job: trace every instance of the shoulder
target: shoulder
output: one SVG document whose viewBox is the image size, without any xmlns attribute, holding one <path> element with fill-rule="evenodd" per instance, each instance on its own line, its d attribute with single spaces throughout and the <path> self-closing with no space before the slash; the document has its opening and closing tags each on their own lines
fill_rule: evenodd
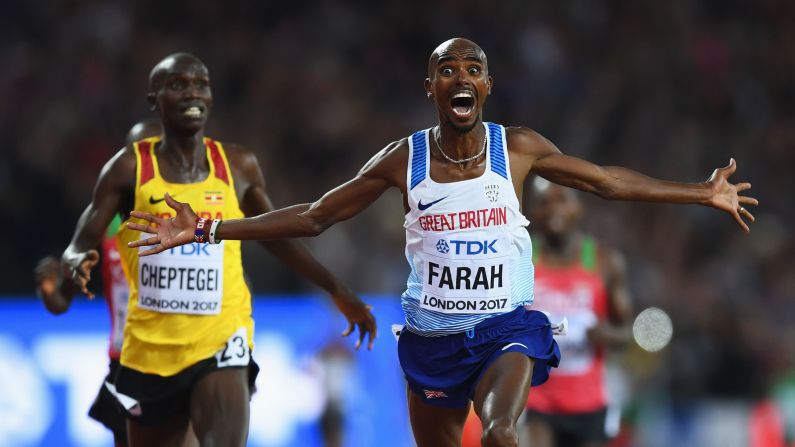
<svg viewBox="0 0 795 447">
<path fill-rule="evenodd" d="M 99 175 L 95 187 L 96 191 L 112 192 L 113 191 L 127 191 L 135 188 L 137 159 L 134 151 L 131 146 L 125 146 L 106 162 Z"/>
<path fill-rule="evenodd" d="M 408 138 L 404 138 L 390 143 L 370 158 L 360 170 L 357 176 L 373 179 L 378 179 L 386 181 L 390 184 L 396 186 L 404 185 L 407 168 L 409 148 Z"/>
<path fill-rule="evenodd" d="M 245 177 L 250 178 L 261 175 L 260 161 L 255 153 L 244 146 L 236 143 L 228 142 L 220 142 L 222 146 L 231 169 L 237 173 L 242 173 Z"/>
<path fill-rule="evenodd" d="M 535 156 L 540 156 L 553 151 L 557 151 L 557 148 L 547 139 L 539 133 L 531 129 L 524 127 L 505 127 L 506 138 L 509 151 L 515 153 L 522 155 Z"/>
<path fill-rule="evenodd" d="M 134 151 L 132 145 L 128 145 L 119 150 L 104 166 L 101 175 L 106 175 L 110 174 L 114 175 L 130 173 L 134 175 L 137 164 L 137 159 Z"/>
<path fill-rule="evenodd" d="M 241 144 L 215 140 L 225 149 L 226 157 L 230 163 L 235 162 L 244 162 L 257 159 L 257 156 L 250 150 Z"/>
<path fill-rule="evenodd" d="M 365 165 L 362 169 L 362 173 L 375 170 L 396 168 L 399 164 L 405 166 L 408 161 L 409 148 L 408 137 L 392 142 L 376 153 Z"/>
</svg>

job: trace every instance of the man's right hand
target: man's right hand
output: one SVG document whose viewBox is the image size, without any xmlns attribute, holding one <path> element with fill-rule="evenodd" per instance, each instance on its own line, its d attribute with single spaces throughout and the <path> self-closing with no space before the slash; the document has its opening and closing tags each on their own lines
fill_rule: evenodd
<svg viewBox="0 0 795 447">
<path fill-rule="evenodd" d="M 56 293 L 58 285 L 58 276 L 61 266 L 60 261 L 51 255 L 40 260 L 35 269 L 36 294 L 43 299 L 48 299 Z"/>
<path fill-rule="evenodd" d="M 127 222 L 127 227 L 134 230 L 157 235 L 152 237 L 127 243 L 130 248 L 145 246 L 153 246 L 138 253 L 140 257 L 159 253 L 163 251 L 177 246 L 189 244 L 194 241 L 195 228 L 197 220 L 197 216 L 189 204 L 176 201 L 167 192 L 164 197 L 167 204 L 176 211 L 176 218 L 165 219 L 148 213 L 137 211 L 132 211 L 130 216 L 145 220 L 154 225 L 150 225 Z"/>
<path fill-rule="evenodd" d="M 100 257 L 98 251 L 93 249 L 82 253 L 67 262 L 62 261 L 68 269 L 67 273 L 71 276 L 74 286 L 83 293 L 90 299 L 93 299 L 95 295 L 86 286 L 90 282 L 92 269 L 99 261 Z"/>
</svg>

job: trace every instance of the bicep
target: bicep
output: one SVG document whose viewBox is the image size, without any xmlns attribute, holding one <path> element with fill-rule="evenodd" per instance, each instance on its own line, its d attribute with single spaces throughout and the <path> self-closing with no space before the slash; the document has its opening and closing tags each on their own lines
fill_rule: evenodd
<svg viewBox="0 0 795 447">
<path fill-rule="evenodd" d="M 308 210 L 301 214 L 319 223 L 325 228 L 337 222 L 349 219 L 366 208 L 376 200 L 391 186 L 388 180 L 375 176 L 370 175 L 365 171 L 359 173 L 356 177 L 328 192 L 317 201 L 311 204 Z"/>
<path fill-rule="evenodd" d="M 354 178 L 328 192 L 319 200 L 310 205 L 309 209 L 302 214 L 325 228 L 337 222 L 351 218 L 366 208 L 376 200 L 388 189 L 393 186 L 406 188 L 400 181 L 405 182 L 407 155 L 406 145 L 402 142 L 394 142 L 375 154 L 363 167 Z"/>
<path fill-rule="evenodd" d="M 120 212 L 126 194 L 132 194 L 130 181 L 134 182 L 134 174 L 128 173 L 129 169 L 120 163 L 113 163 L 119 160 L 111 160 L 103 169 L 98 179 L 92 195 L 92 200 L 80 216 L 71 243 L 72 247 L 80 251 L 92 249 L 99 244 L 106 229 L 116 213 Z"/>
<path fill-rule="evenodd" d="M 607 171 L 600 166 L 585 160 L 563 154 L 557 150 L 539 156 L 534 162 L 532 168 L 533 172 L 550 181 L 561 185 L 578 189 L 583 191 L 600 194 L 610 177 Z"/>
</svg>

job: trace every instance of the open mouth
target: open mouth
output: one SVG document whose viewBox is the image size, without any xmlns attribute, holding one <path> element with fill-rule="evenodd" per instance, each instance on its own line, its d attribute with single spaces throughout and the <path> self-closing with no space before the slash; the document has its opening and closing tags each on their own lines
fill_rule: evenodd
<svg viewBox="0 0 795 447">
<path fill-rule="evenodd" d="M 200 106 L 190 106 L 183 111 L 183 115 L 189 118 L 199 118 L 203 115 L 204 111 L 204 108 Z"/>
<path fill-rule="evenodd" d="M 453 111 L 458 117 L 465 117 L 471 114 L 475 106 L 475 98 L 471 91 L 461 91 L 454 95 L 450 103 Z"/>
</svg>

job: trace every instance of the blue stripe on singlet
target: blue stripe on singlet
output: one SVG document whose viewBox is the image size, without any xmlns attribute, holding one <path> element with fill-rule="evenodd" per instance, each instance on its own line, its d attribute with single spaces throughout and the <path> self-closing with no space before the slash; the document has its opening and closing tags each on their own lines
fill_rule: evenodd
<svg viewBox="0 0 795 447">
<path fill-rule="evenodd" d="M 425 179 L 426 175 L 426 156 L 425 158 L 426 148 L 425 131 L 418 131 L 412 135 L 412 143 L 413 149 L 412 154 L 411 177 L 410 189 L 412 189 Z"/>
<path fill-rule="evenodd" d="M 503 139 L 500 125 L 492 123 L 487 123 L 489 130 L 490 148 L 491 170 L 507 180 L 508 178 L 506 166 L 505 154 L 503 148 Z"/>
</svg>

